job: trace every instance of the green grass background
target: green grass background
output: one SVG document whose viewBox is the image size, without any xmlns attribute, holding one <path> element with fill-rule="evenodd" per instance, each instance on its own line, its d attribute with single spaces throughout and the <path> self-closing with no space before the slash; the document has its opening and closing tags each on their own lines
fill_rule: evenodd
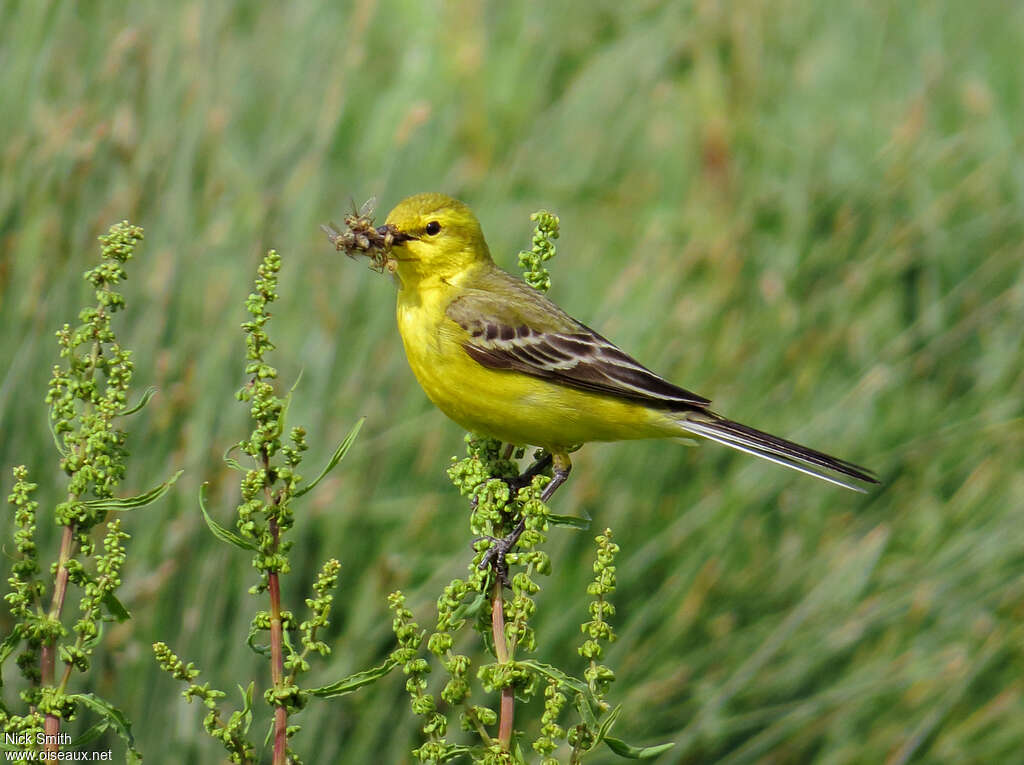
<svg viewBox="0 0 1024 765">
<path fill-rule="evenodd" d="M 555 512 L 589 514 L 621 542 L 613 701 L 625 704 L 616 733 L 636 743 L 678 742 L 660 762 L 1017 762 L 1024 750 L 1024 364 L 1024 5 L 996 0 L 850 3 L 785 0 L 544 4 L 375 2 L 11 2 L 0 3 L 0 463 L 5 496 L 13 464 L 29 464 L 45 509 L 57 501 L 58 472 L 42 399 L 56 349 L 52 332 L 90 299 L 80 274 L 96 260 L 96 235 L 122 217 L 145 226 L 147 239 L 124 290 L 130 306 L 116 325 L 136 357 L 138 390 L 153 384 L 161 392 L 131 424 L 132 461 L 125 491 L 144 489 L 181 467 L 187 470 L 167 500 L 125 519 L 133 537 L 122 596 L 135 618 L 109 629 L 90 678 L 76 680 L 126 710 L 149 763 L 221 761 L 175 682 L 157 670 L 148 645 L 162 639 L 220 688 L 268 675 L 245 646 L 254 573 L 246 557 L 206 533 L 195 500 L 205 480 L 216 517 L 229 524 L 238 488 L 219 455 L 247 432 L 246 411 L 232 396 L 243 380 L 242 304 L 263 250 L 275 246 L 286 259 L 271 334 L 283 386 L 304 372 L 289 415 L 310 430 L 309 474 L 362 414 L 369 419 L 347 461 L 301 506 L 285 600 L 297 610 L 322 558 L 343 561 L 330 656 L 309 679 L 327 682 L 377 662 L 392 645 L 385 593 L 402 587 L 421 622 L 429 626 L 433 599 L 469 560 L 467 508 L 443 476 L 463 434 L 430 406 L 407 368 L 394 325 L 391 281 L 333 253 L 316 226 L 375 194 L 382 214 L 408 193 L 443 189 L 476 209 L 498 262 L 511 270 L 530 237 L 529 212 L 545 206 L 563 218 L 552 298 L 670 379 L 712 398 L 727 415 L 875 467 L 885 485 L 862 497 L 720 448 L 651 443 L 589 446 L 579 454 Z M 399 676 L 352 697 L 308 707 L 296 748 L 312 763 L 404 762 L 418 739 Z M 538 600 L 539 659 L 574 666 L 593 535 L 558 529 L 550 535 L 555 567 Z"/>
</svg>

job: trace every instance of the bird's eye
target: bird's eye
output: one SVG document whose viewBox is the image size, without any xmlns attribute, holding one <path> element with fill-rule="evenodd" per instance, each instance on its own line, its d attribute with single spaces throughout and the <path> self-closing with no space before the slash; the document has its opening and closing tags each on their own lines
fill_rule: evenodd
<svg viewBox="0 0 1024 765">
<path fill-rule="evenodd" d="M 441 224 L 437 221 L 431 221 L 426 224 L 425 231 L 427 234 L 432 236 L 438 234 L 441 229 Z"/>
</svg>

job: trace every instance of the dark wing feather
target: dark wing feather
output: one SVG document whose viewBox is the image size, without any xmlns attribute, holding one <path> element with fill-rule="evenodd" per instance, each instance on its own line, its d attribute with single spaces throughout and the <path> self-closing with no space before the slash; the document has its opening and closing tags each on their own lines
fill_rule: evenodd
<svg viewBox="0 0 1024 765">
<path fill-rule="evenodd" d="M 683 430 L 857 491 L 864 488 L 831 473 L 848 476 L 859 481 L 877 484 L 877 477 L 863 467 L 724 418 L 706 409 L 711 401 L 671 384 L 647 369 L 597 333 L 568 316 L 538 292 L 496 268 L 481 275 L 475 285 L 463 287 L 463 293 L 447 307 L 446 314 L 469 334 L 463 346 L 468 355 L 486 368 L 513 370 L 571 387 L 632 400 L 679 413 L 677 421 Z"/>
<path fill-rule="evenodd" d="M 469 334 L 469 341 L 462 345 L 468 354 L 483 366 L 493 369 L 513 370 L 575 388 L 624 398 L 667 409 L 708 406 L 709 400 L 672 384 L 644 367 L 600 335 L 567 315 L 540 294 L 523 285 L 530 292 L 515 296 L 523 299 L 501 305 L 493 292 L 468 291 L 449 305 L 446 313 Z"/>
</svg>

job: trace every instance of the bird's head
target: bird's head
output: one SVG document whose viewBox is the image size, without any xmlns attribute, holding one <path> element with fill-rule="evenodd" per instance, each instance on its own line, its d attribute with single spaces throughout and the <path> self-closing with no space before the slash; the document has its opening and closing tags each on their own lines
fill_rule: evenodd
<svg viewBox="0 0 1024 765">
<path fill-rule="evenodd" d="M 403 286 L 409 287 L 431 278 L 450 281 L 474 265 L 492 260 L 478 221 L 468 206 L 457 200 L 440 193 L 425 193 L 409 197 L 402 201 L 390 212 L 382 229 L 390 229 L 393 239 L 390 255 L 396 273 Z"/>
</svg>

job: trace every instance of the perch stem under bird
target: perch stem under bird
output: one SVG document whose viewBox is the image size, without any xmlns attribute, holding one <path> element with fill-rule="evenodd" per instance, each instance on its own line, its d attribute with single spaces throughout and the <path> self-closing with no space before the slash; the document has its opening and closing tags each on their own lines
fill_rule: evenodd
<svg viewBox="0 0 1024 765">
<path fill-rule="evenodd" d="M 552 478 L 543 491 L 540 498 L 542 502 L 547 503 L 558 488 L 566 481 L 571 470 L 571 465 L 568 461 L 562 462 L 546 451 L 520 475 L 510 483 L 511 495 L 514 495 L 518 488 L 528 485 L 534 476 L 539 475 L 553 464 L 553 473 Z M 508 587 L 508 568 L 505 557 L 513 549 L 526 528 L 526 517 L 521 517 L 516 525 L 508 535 L 500 539 L 491 539 L 492 545 L 486 552 L 478 565 L 478 569 L 483 570 L 493 565 L 501 582 Z"/>
<path fill-rule="evenodd" d="M 396 205 L 383 226 L 373 227 L 372 210 L 367 207 L 346 217 L 344 230 L 323 226 L 335 247 L 351 256 L 366 255 L 376 269 L 394 272 L 398 286 L 397 318 L 408 361 L 426 394 L 443 412 L 467 430 L 514 444 L 539 446 L 552 455 L 555 475 L 545 491 L 545 501 L 565 480 L 571 468 L 569 452 L 584 442 L 699 436 L 845 488 L 863 492 L 865 484 L 879 483 L 870 469 L 725 418 L 709 408 L 712 401 L 677 386 L 649 370 L 598 333 L 574 319 L 538 291 L 494 264 L 476 217 L 465 204 L 440 193 L 415 195 Z"/>
</svg>

